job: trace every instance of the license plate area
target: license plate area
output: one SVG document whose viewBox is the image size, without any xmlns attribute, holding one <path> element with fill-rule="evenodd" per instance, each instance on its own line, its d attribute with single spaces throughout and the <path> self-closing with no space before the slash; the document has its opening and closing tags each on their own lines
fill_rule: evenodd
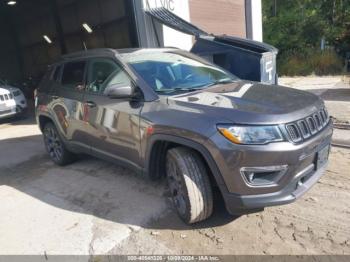
<svg viewBox="0 0 350 262">
<path fill-rule="evenodd" d="M 327 145 L 316 154 L 316 169 L 322 168 L 328 161 L 330 150 L 330 145 Z"/>
</svg>

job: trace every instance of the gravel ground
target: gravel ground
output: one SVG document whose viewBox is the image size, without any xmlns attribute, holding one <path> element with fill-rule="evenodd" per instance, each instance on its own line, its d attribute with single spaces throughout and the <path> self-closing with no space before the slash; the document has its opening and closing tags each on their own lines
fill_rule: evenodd
<svg viewBox="0 0 350 262">
<path fill-rule="evenodd" d="M 302 90 L 308 91 L 320 96 L 325 100 L 328 109 L 331 115 L 341 122 L 346 122 L 350 121 L 350 78 L 341 76 L 319 77 L 313 76 L 315 77 L 294 77 L 290 78 L 284 77 L 279 80 L 279 84 L 291 87 Z"/>
</svg>

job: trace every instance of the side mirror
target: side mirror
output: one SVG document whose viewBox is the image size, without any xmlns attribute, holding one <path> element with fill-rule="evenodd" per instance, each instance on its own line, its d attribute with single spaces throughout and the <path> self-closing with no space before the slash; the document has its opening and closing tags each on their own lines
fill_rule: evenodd
<svg viewBox="0 0 350 262">
<path fill-rule="evenodd" d="M 133 94 L 133 87 L 129 85 L 123 85 L 115 84 L 113 85 L 107 86 L 107 87 L 104 92 L 104 94 L 113 99 L 131 98 Z"/>
</svg>

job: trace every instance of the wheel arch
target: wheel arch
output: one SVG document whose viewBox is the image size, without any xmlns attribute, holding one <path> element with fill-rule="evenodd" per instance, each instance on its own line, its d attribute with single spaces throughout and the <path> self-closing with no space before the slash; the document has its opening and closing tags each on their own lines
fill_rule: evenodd
<svg viewBox="0 0 350 262">
<path fill-rule="evenodd" d="M 165 173 L 165 162 L 166 152 L 172 148 L 181 146 L 186 147 L 195 151 L 203 159 L 204 163 L 207 167 L 210 174 L 211 182 L 214 182 L 219 188 L 222 193 L 223 190 L 227 191 L 224 181 L 218 168 L 215 162 L 210 153 L 203 145 L 198 142 L 181 137 L 169 135 L 159 135 L 154 135 L 150 138 L 149 145 L 146 152 L 146 173 L 152 180 L 156 180 L 164 177 Z"/>
<path fill-rule="evenodd" d="M 38 124 L 41 131 L 43 131 L 44 128 L 47 123 L 52 122 L 50 123 L 54 124 L 54 122 L 52 118 L 46 115 L 39 115 L 38 118 Z"/>
</svg>

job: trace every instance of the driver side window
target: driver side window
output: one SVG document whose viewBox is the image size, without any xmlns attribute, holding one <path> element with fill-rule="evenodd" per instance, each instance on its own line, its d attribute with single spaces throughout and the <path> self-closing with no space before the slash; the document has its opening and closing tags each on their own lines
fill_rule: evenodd
<svg viewBox="0 0 350 262">
<path fill-rule="evenodd" d="M 87 89 L 86 87 L 87 92 L 90 92 L 98 94 L 103 94 L 108 85 L 120 83 L 122 85 L 124 84 L 129 86 L 131 82 L 128 76 L 118 64 L 113 61 L 109 59 L 105 59 L 101 58 L 102 59 L 95 59 L 90 62 L 89 67 L 88 74 Z"/>
</svg>

